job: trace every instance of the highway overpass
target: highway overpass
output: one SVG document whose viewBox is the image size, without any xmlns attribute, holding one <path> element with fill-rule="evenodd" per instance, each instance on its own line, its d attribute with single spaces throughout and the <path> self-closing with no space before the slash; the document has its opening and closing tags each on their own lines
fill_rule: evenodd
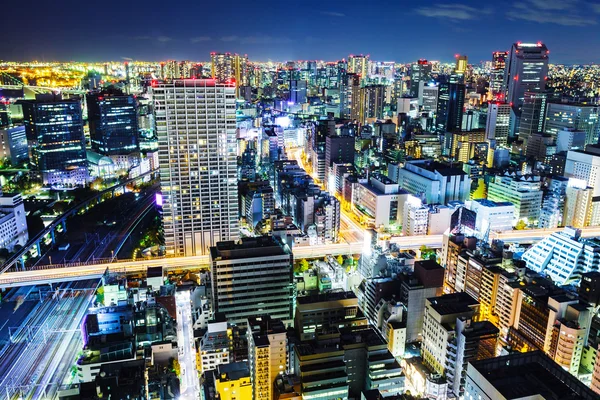
<svg viewBox="0 0 600 400">
<path fill-rule="evenodd" d="M 159 266 L 169 269 L 209 269 L 209 259 L 207 255 L 202 256 L 175 257 L 133 260 L 123 260 L 115 262 L 108 260 L 94 264 L 43 265 L 27 271 L 6 271 L 0 275 L 0 288 L 60 282 L 67 280 L 78 280 L 99 277 L 107 271 L 118 273 L 130 273 L 145 272 L 148 266 Z M 355 242 L 348 244 L 337 244 L 297 247 L 293 250 L 294 258 L 318 258 L 330 255 L 337 255 L 358 254 L 362 253 L 364 246 L 363 242 Z M 513 243 L 532 243 L 554 232 L 562 230 L 563 229 L 555 229 L 508 231 L 491 235 L 489 240 L 498 239 Z M 432 248 L 441 248 L 443 235 L 395 237 L 389 240 L 403 250 L 417 250 L 423 245 Z M 600 227 L 583 228 L 582 237 L 591 237 L 600 236 Z"/>
</svg>

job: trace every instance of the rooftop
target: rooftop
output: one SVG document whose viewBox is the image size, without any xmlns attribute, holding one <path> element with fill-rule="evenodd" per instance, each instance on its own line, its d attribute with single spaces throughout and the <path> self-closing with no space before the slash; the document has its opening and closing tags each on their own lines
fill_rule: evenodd
<svg viewBox="0 0 600 400">
<path fill-rule="evenodd" d="M 473 306 L 479 306 L 478 302 L 465 292 L 456 292 L 458 293 L 448 294 L 441 296 L 427 299 L 431 305 L 432 308 L 441 315 L 449 315 L 473 311 Z"/>
</svg>

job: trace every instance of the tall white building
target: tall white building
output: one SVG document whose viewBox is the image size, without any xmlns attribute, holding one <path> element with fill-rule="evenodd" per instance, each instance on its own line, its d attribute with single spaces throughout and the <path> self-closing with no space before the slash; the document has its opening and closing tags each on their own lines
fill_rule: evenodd
<svg viewBox="0 0 600 400">
<path fill-rule="evenodd" d="M 189 79 L 160 84 L 153 88 L 157 132 L 159 144 L 159 160 L 163 201 L 164 231 L 167 254 L 182 255 L 195 255 L 208 254 L 208 249 L 221 241 L 238 239 L 239 232 L 237 188 L 235 85 L 219 84 L 213 79 L 193 80 Z"/>
<path fill-rule="evenodd" d="M 523 254 L 522 259 L 527 262 L 527 267 L 539 273 L 547 274 L 558 285 L 573 283 L 578 281 L 583 273 L 594 271 L 598 270 L 600 263 L 600 242 L 594 239 L 582 239 L 580 230 L 570 227 L 566 227 L 563 231 L 554 233 L 533 245 Z"/>
<path fill-rule="evenodd" d="M 488 232 L 494 232 L 512 230 L 514 223 L 514 217 L 515 207 L 512 203 L 506 202 L 496 202 L 485 199 L 479 199 L 471 201 L 470 209 L 477 214 L 475 225 L 475 229 L 479 234 L 484 235 Z"/>
<path fill-rule="evenodd" d="M 510 128 L 511 105 L 507 103 L 493 102 L 489 104 L 486 126 L 486 137 L 490 140 L 495 140 L 496 146 L 503 147 L 507 147 Z"/>
<path fill-rule="evenodd" d="M 587 185 L 594 189 L 593 196 L 600 196 L 600 152 L 596 153 L 591 145 L 586 148 L 592 151 L 580 151 L 576 150 L 568 151 L 566 160 L 564 173 L 565 177 L 579 179 L 585 181 Z"/>
</svg>

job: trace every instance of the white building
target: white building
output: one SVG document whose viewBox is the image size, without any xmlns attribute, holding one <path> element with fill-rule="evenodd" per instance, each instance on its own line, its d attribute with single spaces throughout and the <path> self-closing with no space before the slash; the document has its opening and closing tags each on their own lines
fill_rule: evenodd
<svg viewBox="0 0 600 400">
<path fill-rule="evenodd" d="M 475 226 L 476 231 L 481 235 L 483 235 L 487 232 L 510 231 L 516 222 L 514 217 L 515 211 L 515 206 L 509 202 L 496 202 L 484 199 L 480 199 L 471 201 L 470 209 L 477 214 Z"/>
<path fill-rule="evenodd" d="M 539 220 L 542 203 L 543 193 L 541 189 L 541 185 L 540 178 L 535 176 L 496 176 L 490 182 L 488 188 L 488 195 L 487 199 L 494 202 L 508 202 L 513 204 L 515 208 L 514 215 L 515 222 L 522 221 L 530 225 L 536 226 Z"/>
<path fill-rule="evenodd" d="M 446 204 L 451 201 L 464 201 L 468 199 L 470 193 L 471 179 L 465 172 L 458 168 L 454 168 L 431 160 L 416 160 L 406 162 L 403 168 L 398 171 L 398 182 L 399 186 L 416 196 L 423 199 L 426 204 Z"/>
<path fill-rule="evenodd" d="M 159 84 L 153 90 L 159 146 L 159 162 L 161 170 L 161 187 L 163 199 L 164 231 L 167 253 L 173 255 L 196 255 L 207 254 L 209 248 L 220 241 L 237 239 L 239 234 L 237 182 L 235 86 L 230 84 L 219 84 L 213 79 L 188 79 Z"/>
<path fill-rule="evenodd" d="M 586 151 L 575 150 L 569 151 L 568 150 L 564 174 L 567 177 L 580 179 L 586 181 L 587 186 L 594 188 L 593 196 L 600 196 L 600 150 L 592 146 L 588 146 Z"/>
<path fill-rule="evenodd" d="M 232 332 L 228 325 L 227 321 L 222 314 L 216 314 L 214 320 L 208 322 L 207 330 L 201 339 L 199 353 L 201 370 L 198 372 L 203 373 L 207 371 L 216 369 L 217 365 L 226 364 L 230 362 L 230 349 L 233 347 L 232 342 Z"/>
<path fill-rule="evenodd" d="M 404 235 L 411 236 L 426 235 L 428 226 L 429 216 L 429 208 L 423 205 L 421 200 L 415 196 L 409 195 L 404 205 L 402 224 L 402 231 Z"/>
<path fill-rule="evenodd" d="M 365 180 L 360 180 L 353 190 L 352 197 L 352 207 L 354 211 L 370 225 L 377 227 L 387 227 L 397 223 L 400 218 L 400 214 L 402 207 L 408 196 L 406 192 L 400 190 L 399 185 L 383 175 L 377 175 L 371 177 L 369 181 Z"/>
<path fill-rule="evenodd" d="M 523 254 L 522 259 L 527 262 L 527 267 L 539 273 L 549 275 L 552 280 L 558 285 L 573 283 L 578 281 L 583 273 L 599 270 L 600 260 L 600 242 L 595 239 L 585 239 L 581 238 L 581 231 L 568 226 L 563 231 L 553 233 L 532 246 Z"/>
<path fill-rule="evenodd" d="M 29 238 L 23 200 L 20 194 L 7 194 L 0 194 L 0 248 L 5 248 L 12 251 L 16 245 L 24 246 L 27 242 Z"/>
<path fill-rule="evenodd" d="M 510 128 L 511 107 L 509 103 L 493 102 L 489 104 L 486 126 L 486 138 L 489 140 L 495 140 L 496 146 L 503 147 L 507 147 Z"/>
</svg>

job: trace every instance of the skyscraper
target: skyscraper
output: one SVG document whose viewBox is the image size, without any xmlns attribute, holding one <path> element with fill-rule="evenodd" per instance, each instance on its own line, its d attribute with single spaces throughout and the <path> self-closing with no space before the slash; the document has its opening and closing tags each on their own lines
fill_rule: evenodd
<svg viewBox="0 0 600 400">
<path fill-rule="evenodd" d="M 518 132 L 519 132 L 519 140 L 523 140 L 523 147 L 526 148 L 528 139 L 534 134 L 541 132 L 543 132 L 547 101 L 548 94 L 544 93 L 526 92 L 524 95 L 524 99 Z"/>
<path fill-rule="evenodd" d="M 511 109 L 509 103 L 493 102 L 489 104 L 487 121 L 486 126 L 486 135 L 488 140 L 495 140 L 497 147 L 507 147 L 510 125 L 510 121 Z"/>
<path fill-rule="evenodd" d="M 359 123 L 363 124 L 367 119 L 372 118 L 380 119 L 383 118 L 383 110 L 385 98 L 385 85 L 371 85 L 360 88 Z"/>
<path fill-rule="evenodd" d="M 468 64 L 468 57 L 465 55 L 456 55 L 456 59 L 455 72 L 456 74 L 463 75 L 466 73 Z"/>
<path fill-rule="evenodd" d="M 348 59 L 348 73 L 352 73 L 360 75 L 360 78 L 363 79 L 367 78 L 369 67 L 369 55 L 364 55 L 350 55 Z"/>
<path fill-rule="evenodd" d="M 463 111 L 465 96 L 465 85 L 457 83 L 445 83 L 439 86 L 438 109 L 436 123 L 438 132 L 450 132 L 458 130 L 461 130 Z"/>
<path fill-rule="evenodd" d="M 506 102 L 511 103 L 516 114 L 520 116 L 520 112 L 524 101 L 524 96 L 526 92 L 543 92 L 545 88 L 548 71 L 548 56 L 549 52 L 545 44 L 539 43 L 523 43 L 519 42 L 513 44 L 508 58 L 504 76 L 504 87 L 506 91 Z"/>
<path fill-rule="evenodd" d="M 583 104 L 548 103 L 547 108 L 544 131 L 556 139 L 559 131 L 564 128 L 574 128 L 586 132 L 585 144 L 597 144 L 600 136 L 600 109 L 597 105 Z"/>
<path fill-rule="evenodd" d="M 26 130 L 27 139 L 32 148 L 32 160 L 42 174 L 44 184 L 67 183 L 84 184 L 88 176 L 81 103 L 77 100 L 69 100 L 41 99 L 39 100 L 25 100 L 20 102 L 23 107 L 24 123 Z"/>
<path fill-rule="evenodd" d="M 93 93 L 86 95 L 92 149 L 97 152 L 104 155 L 126 155 L 139 150 L 138 135 L 137 102 L 133 95 L 125 95 L 119 91 L 103 91 L 105 92 Z"/>
<path fill-rule="evenodd" d="M 235 97 L 234 84 L 219 84 L 213 79 L 198 80 L 177 80 L 157 85 L 153 89 L 159 150 L 159 163 L 161 171 L 161 185 L 163 200 L 165 242 L 168 254 L 181 255 L 194 255 L 207 254 L 209 248 L 220 241 L 238 239 L 238 220 Z"/>
<path fill-rule="evenodd" d="M 432 64 L 425 59 L 421 59 L 411 65 L 410 74 L 410 95 L 417 98 L 419 89 L 419 82 L 426 82 L 431 78 Z"/>
<path fill-rule="evenodd" d="M 490 83 L 489 90 L 493 100 L 504 100 L 503 87 L 503 83 L 506 63 L 506 59 L 509 53 L 505 51 L 497 51 L 492 53 L 492 67 L 490 73 Z"/>
<path fill-rule="evenodd" d="M 217 80 L 218 83 L 235 83 L 237 88 L 248 85 L 248 59 L 246 55 L 242 55 L 227 53 L 211 53 L 211 68 L 212 78 Z M 236 90 L 236 96 L 239 96 L 238 88 Z"/>
</svg>

